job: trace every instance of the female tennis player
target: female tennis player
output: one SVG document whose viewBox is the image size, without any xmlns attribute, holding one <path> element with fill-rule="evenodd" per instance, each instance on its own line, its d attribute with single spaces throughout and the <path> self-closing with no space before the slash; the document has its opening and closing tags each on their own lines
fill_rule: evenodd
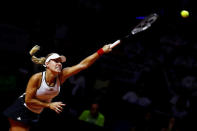
<svg viewBox="0 0 197 131">
<path fill-rule="evenodd" d="M 106 53 L 108 53 L 112 50 L 110 47 L 111 44 L 107 44 L 109 45 L 105 45 L 96 52 L 82 60 L 80 63 L 70 67 L 64 68 L 62 68 L 62 63 L 66 61 L 66 57 L 62 55 L 60 55 L 56 53 L 50 53 L 48 56 L 39 58 L 34 55 L 39 49 L 40 47 L 36 45 L 30 51 L 31 56 L 32 54 L 32 61 L 36 64 L 41 64 L 47 69 L 43 72 L 40 72 L 33 75 L 31 77 L 28 82 L 25 93 L 18 98 L 13 104 L 4 111 L 4 115 L 7 116 L 10 124 L 10 128 L 9 131 L 29 131 L 31 126 L 34 124 L 36 124 L 39 120 L 40 113 L 42 113 L 44 108 L 48 108 L 56 112 L 56 113 L 60 113 L 63 109 L 64 103 L 60 102 L 54 102 L 52 101 L 54 97 L 58 95 L 60 91 L 60 85 L 64 83 L 67 78 L 71 76 L 76 74 L 92 65 L 100 56 Z"/>
</svg>

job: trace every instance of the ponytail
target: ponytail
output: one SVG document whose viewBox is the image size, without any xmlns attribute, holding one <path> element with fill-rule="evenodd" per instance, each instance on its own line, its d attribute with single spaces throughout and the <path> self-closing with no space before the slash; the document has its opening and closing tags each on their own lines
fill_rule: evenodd
<svg viewBox="0 0 197 131">
<path fill-rule="evenodd" d="M 42 64 L 43 65 L 46 59 L 47 58 L 43 57 L 38 58 L 34 55 L 39 49 L 40 51 L 40 46 L 36 45 L 29 51 L 31 52 L 29 52 L 32 57 L 31 60 L 36 64 Z"/>
</svg>

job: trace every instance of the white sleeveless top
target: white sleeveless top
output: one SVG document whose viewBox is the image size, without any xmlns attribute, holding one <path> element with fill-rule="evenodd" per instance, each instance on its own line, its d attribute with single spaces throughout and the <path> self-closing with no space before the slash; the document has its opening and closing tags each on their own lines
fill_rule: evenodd
<svg viewBox="0 0 197 131">
<path fill-rule="evenodd" d="M 45 78 L 46 72 L 45 70 L 43 73 L 42 71 L 42 80 L 40 86 L 41 87 L 37 90 L 36 95 L 35 97 L 37 97 L 35 98 L 43 102 L 47 102 L 47 103 L 52 101 L 52 99 L 58 95 L 60 91 L 60 81 L 57 76 L 56 83 L 54 86 L 51 86 L 47 85 L 46 80 L 46 76 Z M 27 108 L 34 112 L 39 114 L 43 111 L 44 107 L 39 107 L 41 106 L 35 107 L 29 107 L 26 105 L 25 105 Z"/>
</svg>

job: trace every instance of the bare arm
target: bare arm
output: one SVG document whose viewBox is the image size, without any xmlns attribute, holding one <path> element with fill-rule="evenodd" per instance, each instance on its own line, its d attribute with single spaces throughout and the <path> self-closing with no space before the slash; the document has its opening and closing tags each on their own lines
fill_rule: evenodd
<svg viewBox="0 0 197 131">
<path fill-rule="evenodd" d="M 39 88 L 41 81 L 42 74 L 40 73 L 36 73 L 38 74 L 33 75 L 30 79 L 27 86 L 26 91 L 25 103 L 26 103 L 28 107 L 32 108 L 34 107 L 38 107 L 51 108 L 49 109 L 56 111 L 54 112 L 60 113 L 63 109 L 63 107 L 61 107 L 66 105 L 61 102 L 53 102 L 49 103 L 41 101 L 35 98 L 37 89 Z"/>
<path fill-rule="evenodd" d="M 69 77 L 78 73 L 83 70 L 88 68 L 90 66 L 99 58 L 99 54 L 96 52 L 91 55 L 82 60 L 80 63 L 71 67 L 64 68 L 61 75 L 61 83 L 62 83 Z M 103 48 L 102 47 L 104 53 L 107 53 L 111 51 L 112 49 L 110 48 L 110 44 L 108 45 L 104 45 Z"/>
<path fill-rule="evenodd" d="M 40 101 L 37 99 L 35 97 L 37 89 L 39 88 L 42 75 L 41 73 L 36 73 L 38 74 L 33 75 L 30 79 L 27 86 L 26 91 L 25 104 L 26 102 L 27 106 L 31 108 L 32 107 L 36 107 L 34 106 L 39 107 L 49 107 L 49 103 L 47 103 Z"/>
</svg>

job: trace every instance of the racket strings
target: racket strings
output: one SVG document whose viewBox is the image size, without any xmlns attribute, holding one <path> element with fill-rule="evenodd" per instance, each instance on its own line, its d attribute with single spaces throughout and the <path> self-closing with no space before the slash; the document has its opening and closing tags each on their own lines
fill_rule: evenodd
<svg viewBox="0 0 197 131">
<path fill-rule="evenodd" d="M 153 14 L 152 14 L 148 16 L 141 22 L 140 23 L 140 24 L 135 27 L 132 31 L 132 32 L 130 33 L 135 34 L 139 32 L 143 31 L 150 27 L 152 24 L 153 23 L 155 22 L 158 17 L 159 16 L 155 13 Z"/>
</svg>

